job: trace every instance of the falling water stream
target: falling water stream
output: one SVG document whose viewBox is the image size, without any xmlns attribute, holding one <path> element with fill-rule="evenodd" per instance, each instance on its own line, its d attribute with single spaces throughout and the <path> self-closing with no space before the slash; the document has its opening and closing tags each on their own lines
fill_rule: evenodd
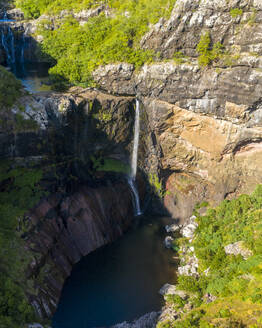
<svg viewBox="0 0 262 328">
<path fill-rule="evenodd" d="M 35 93 L 41 91 L 47 91 L 51 88 L 48 85 L 48 69 L 50 68 L 50 64 L 29 61 L 28 58 L 26 61 L 26 52 L 29 53 L 30 41 L 30 37 L 28 33 L 28 28 L 25 29 L 24 33 L 15 33 L 13 29 L 13 24 L 9 24 L 15 21 L 8 18 L 7 13 L 4 13 L 3 17 L 0 21 L 0 45 L 4 52 L 6 60 L 4 65 L 13 73 L 15 74 L 18 79 L 20 79 L 23 85 L 28 92 Z"/>
<path fill-rule="evenodd" d="M 135 119 L 134 138 L 133 151 L 132 155 L 131 168 L 131 175 L 128 176 L 128 182 L 132 192 L 134 199 L 135 215 L 138 216 L 142 215 L 142 211 L 141 211 L 139 195 L 136 185 L 137 164 L 138 156 L 139 139 L 140 129 L 140 104 L 138 99 L 136 99 L 135 114 Z"/>
</svg>

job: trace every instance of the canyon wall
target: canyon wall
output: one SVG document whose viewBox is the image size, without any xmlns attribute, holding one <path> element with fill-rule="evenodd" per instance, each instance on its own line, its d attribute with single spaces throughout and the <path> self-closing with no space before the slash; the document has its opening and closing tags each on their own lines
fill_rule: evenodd
<svg viewBox="0 0 262 328">
<path fill-rule="evenodd" d="M 27 297 L 41 318 L 51 317 L 56 309 L 65 279 L 69 276 L 73 265 L 90 252 L 117 239 L 132 225 L 134 218 L 133 196 L 126 178 L 129 166 L 129 154 L 132 147 L 134 118 L 135 114 L 133 97 L 115 97 L 93 90 L 85 90 L 74 88 L 67 94 L 45 93 L 33 96 L 25 93 L 13 107 L 0 113 L 0 146 L 1 168 L 7 164 L 7 172 L 2 171 L 1 190 L 5 191 L 7 184 L 11 182 L 8 173 L 11 169 L 20 173 L 23 180 L 23 173 L 35 169 L 41 172 L 42 177 L 37 186 L 43 193 L 40 200 L 18 220 L 17 232 L 22 240 L 19 252 L 23 253 L 27 263 L 25 277 L 21 277 Z M 137 181 L 141 199 L 143 199 L 145 192 L 145 185 L 140 175 Z M 27 192 L 25 180 L 22 184 Z"/>
<path fill-rule="evenodd" d="M 138 96 L 142 104 L 139 168 L 150 177 L 155 176 L 164 183 L 164 205 L 171 215 L 182 220 L 190 216 L 196 203 L 206 200 L 215 205 L 223 199 L 250 192 L 262 181 L 262 83 L 262 44 L 261 33 L 262 7 L 258 0 L 232 0 L 200 1 L 178 0 L 169 20 L 162 19 L 141 39 L 141 47 L 158 52 L 158 60 L 139 69 L 130 64 L 121 63 L 102 66 L 94 71 L 93 78 L 101 90 L 73 88 L 67 93 L 43 93 L 30 96 L 25 94 L 9 112 L 1 111 L 0 137 L 0 154 L 2 158 L 12 160 L 12 166 L 37 167 L 43 170 L 42 184 L 49 195 L 45 197 L 23 218 L 26 229 L 24 237 L 28 253 L 32 259 L 28 268 L 27 295 L 40 316 L 50 316 L 56 308 L 64 280 L 70 273 L 72 266 L 83 256 L 95 249 L 114 240 L 124 232 L 131 223 L 132 212 L 132 197 L 121 172 L 113 173 L 95 169 L 104 165 L 105 159 L 115 160 L 128 165 L 133 137 L 134 111 L 134 97 Z M 209 32 L 211 37 L 210 51 L 215 43 L 219 42 L 223 47 L 222 53 L 204 68 L 200 66 L 196 49 L 202 35 Z M 234 15 L 230 11 L 237 7 L 242 14 Z M 140 182 L 140 194 L 144 194 L 144 185 Z"/>
<path fill-rule="evenodd" d="M 165 204 L 172 216 L 184 219 L 190 215 L 195 204 L 207 199 L 213 205 L 225 198 L 230 198 L 242 193 L 250 193 L 257 183 L 261 183 L 262 175 L 261 163 L 262 155 L 262 104 L 261 100 L 262 88 L 262 64 L 261 60 L 262 50 L 261 27 L 262 7 L 258 1 L 230 1 L 222 0 L 197 2 L 188 0 L 178 0 L 169 20 L 161 20 L 141 39 L 141 46 L 145 49 L 151 49 L 159 53 L 159 61 L 151 64 L 146 64 L 138 71 L 130 64 L 109 65 L 98 68 L 92 75 L 103 90 L 120 95 L 126 94 L 133 95 L 138 94 L 144 105 L 151 137 L 147 147 L 152 150 L 148 158 L 146 169 L 150 172 L 157 172 L 166 183 L 167 192 L 165 198 Z M 210 34 L 210 50 L 217 41 L 223 48 L 222 54 L 207 66 L 201 67 L 198 62 L 198 54 L 196 49 L 202 35 Z M 238 9 L 238 14 L 234 16 L 233 8 Z"/>
</svg>

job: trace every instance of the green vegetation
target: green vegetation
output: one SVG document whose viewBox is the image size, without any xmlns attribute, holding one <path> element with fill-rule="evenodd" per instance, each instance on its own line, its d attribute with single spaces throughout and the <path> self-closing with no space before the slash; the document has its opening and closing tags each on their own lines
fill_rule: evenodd
<svg viewBox="0 0 262 328">
<path fill-rule="evenodd" d="M 175 52 L 173 56 L 173 59 L 176 64 L 181 64 L 185 62 L 187 58 L 181 51 L 177 51 L 179 52 Z"/>
<path fill-rule="evenodd" d="M 257 15 L 257 10 L 254 8 L 252 8 L 252 13 L 249 19 L 248 20 L 248 24 L 251 26 L 255 24 Z"/>
<path fill-rule="evenodd" d="M 210 34 L 211 33 L 207 32 L 206 33 L 202 35 L 196 49 L 199 54 L 198 61 L 200 66 L 206 66 L 210 64 L 215 60 L 220 58 L 223 53 L 223 46 L 222 44 L 218 42 L 213 45 L 213 47 L 212 47 Z"/>
<path fill-rule="evenodd" d="M 149 176 L 149 182 L 153 190 L 161 199 L 164 198 L 164 197 L 166 193 L 165 188 L 163 186 L 162 182 L 157 175 L 158 174 L 154 174 L 150 173 Z"/>
<path fill-rule="evenodd" d="M 0 67 L 0 111 L 7 108 L 11 107 L 15 102 L 21 94 L 21 86 L 22 88 L 20 81 L 17 80 L 12 73 L 8 72 L 6 69 L 1 66 Z"/>
<path fill-rule="evenodd" d="M 178 240 L 181 248 L 194 246 L 195 253 L 199 261 L 199 277 L 179 276 L 178 281 L 178 289 L 187 291 L 189 295 L 188 301 L 193 306 L 193 310 L 185 312 L 178 321 L 161 323 L 158 328 L 181 327 L 261 327 L 262 319 L 262 184 L 256 188 L 252 195 L 242 195 L 238 198 L 231 201 L 225 200 L 216 208 L 208 209 L 206 215 L 202 216 L 196 211 L 198 226 L 192 244 L 185 237 Z M 228 245 L 239 241 L 243 242 L 243 247 L 251 251 L 252 255 L 245 259 L 240 255 L 226 255 L 224 247 Z M 185 301 L 169 296 L 166 301 L 173 303 L 176 309 L 183 309 Z M 217 298 L 214 302 L 207 304 L 203 297 L 208 294 Z M 201 206 L 207 206 L 206 202 Z M 208 268 L 208 274 L 204 273 Z"/>
<path fill-rule="evenodd" d="M 98 172 L 114 172 L 128 174 L 130 173 L 130 167 L 122 162 L 118 160 L 110 158 L 103 158 L 101 157 L 97 158 L 93 156 L 92 158 L 91 156 L 91 160 L 93 164 L 93 169 Z"/>
<path fill-rule="evenodd" d="M 15 168 L 11 169 L 11 163 L 2 161 L 0 167 L 0 260 L 0 327 L 13 328 L 24 327 L 24 324 L 34 320 L 34 312 L 27 300 L 24 291 L 24 287 L 26 284 L 24 272 L 30 260 L 26 256 L 23 250 L 25 246 L 21 236 L 26 230 L 24 222 L 24 214 L 37 203 L 44 194 L 39 185 L 42 175 L 42 171 L 37 169 Z"/>
<path fill-rule="evenodd" d="M 239 16 L 242 16 L 243 12 L 243 10 L 238 8 L 235 8 L 230 10 L 230 14 L 232 18 L 235 18 Z"/>
<path fill-rule="evenodd" d="M 24 12 L 26 18 L 37 18 L 41 15 L 45 13 L 46 14 L 57 14 L 63 10 L 70 10 L 79 11 L 83 9 L 88 9 L 97 6 L 101 3 L 90 0 L 76 0 L 72 1 L 68 0 L 14 0 L 17 7 L 21 8 Z"/>
<path fill-rule="evenodd" d="M 48 27 L 53 23 L 45 19 L 39 27 L 38 33 L 43 35 L 42 52 L 46 55 L 50 56 L 55 66 L 50 69 L 50 73 L 55 80 L 59 80 L 61 85 L 69 84 L 88 85 L 94 85 L 92 81 L 92 73 L 97 66 L 116 62 L 125 62 L 133 64 L 138 67 L 147 62 L 152 61 L 155 55 L 152 51 L 141 49 L 140 44 L 141 37 L 147 32 L 150 24 L 154 24 L 162 17 L 168 17 L 174 5 L 175 0 L 126 0 L 122 1 L 112 0 L 101 2 L 107 4 L 111 13 L 109 16 L 103 12 L 98 16 L 90 18 L 84 25 L 80 25 L 78 21 L 69 14 L 61 20 L 57 19 L 57 28 L 54 30 Z M 62 9 L 72 9 L 72 2 L 64 0 L 56 1 L 43 0 L 41 1 L 30 0 L 22 1 L 18 0 L 16 4 L 21 7 L 26 12 L 28 17 L 32 16 L 35 17 L 43 13 L 54 13 Z M 75 1 L 73 5 L 76 9 L 86 8 L 91 5 L 91 1 Z"/>
</svg>

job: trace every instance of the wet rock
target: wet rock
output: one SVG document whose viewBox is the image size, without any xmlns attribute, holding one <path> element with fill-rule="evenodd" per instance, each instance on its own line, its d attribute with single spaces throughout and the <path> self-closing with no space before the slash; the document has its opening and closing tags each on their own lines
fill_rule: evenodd
<svg viewBox="0 0 262 328">
<path fill-rule="evenodd" d="M 173 225 L 166 225 L 165 228 L 168 234 L 170 232 L 175 232 L 180 230 L 181 226 L 176 224 L 171 224 Z"/>
<path fill-rule="evenodd" d="M 109 328 L 153 328 L 155 327 L 158 320 L 159 314 L 159 312 L 152 312 L 147 314 L 134 321 L 131 323 L 125 322 L 115 325 Z"/>
<path fill-rule="evenodd" d="M 172 236 L 167 236 L 164 241 L 165 247 L 169 249 L 172 248 L 173 242 L 174 242 L 174 238 L 170 237 Z"/>
<path fill-rule="evenodd" d="M 7 9 L 6 13 L 8 17 L 8 19 L 15 20 L 23 20 L 24 18 L 24 14 L 20 9 L 16 8 L 8 10 Z"/>
<path fill-rule="evenodd" d="M 244 246 L 244 242 L 243 241 L 239 241 L 232 244 L 230 244 L 224 247 L 225 251 L 226 254 L 229 255 L 236 255 L 234 256 L 240 255 L 246 260 L 251 256 L 253 255 L 252 251 L 248 249 Z"/>
<path fill-rule="evenodd" d="M 30 325 L 29 323 L 28 328 L 44 328 L 41 324 L 35 323 L 31 324 Z"/>
</svg>

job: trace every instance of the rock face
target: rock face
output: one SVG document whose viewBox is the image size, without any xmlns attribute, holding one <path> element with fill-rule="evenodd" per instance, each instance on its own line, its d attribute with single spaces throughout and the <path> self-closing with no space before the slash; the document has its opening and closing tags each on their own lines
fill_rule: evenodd
<svg viewBox="0 0 262 328">
<path fill-rule="evenodd" d="M 30 230 L 26 238 L 27 251 L 30 252 L 33 259 L 28 270 L 27 278 L 28 282 L 33 284 L 34 293 L 28 292 L 28 297 L 31 303 L 40 317 L 50 317 L 56 309 L 65 279 L 69 276 L 73 265 L 86 255 L 100 247 L 109 243 L 117 239 L 130 226 L 133 217 L 132 196 L 127 184 L 122 182 L 113 182 L 107 181 L 107 185 L 91 188 L 87 186 L 80 186 L 75 192 L 68 195 L 64 195 L 60 193 L 53 194 L 49 197 L 45 199 L 32 210 L 27 216 L 27 221 L 30 226 Z"/>
<path fill-rule="evenodd" d="M 105 90 L 119 95 L 123 94 L 138 95 L 143 102 L 147 116 L 146 120 L 149 129 L 148 148 L 152 150 L 145 165 L 147 171 L 157 173 L 166 181 L 167 193 L 165 197 L 165 206 L 173 216 L 182 219 L 189 217 L 196 203 L 206 200 L 215 205 L 225 198 L 233 197 L 244 192 L 250 193 L 257 183 L 261 183 L 262 137 L 262 104 L 261 99 L 262 87 L 262 42 L 261 37 L 262 13 L 259 1 L 244 0 L 228 1 L 224 0 L 195 2 L 190 0 L 178 0 L 168 22 L 162 19 L 146 34 L 141 42 L 143 48 L 152 49 L 160 54 L 160 59 L 169 59 L 169 61 L 146 64 L 139 71 L 135 71 L 133 66 L 129 64 L 110 65 L 98 68 L 93 75 L 97 83 Z M 196 48 L 202 34 L 210 32 L 212 43 L 219 42 L 224 46 L 224 55 L 207 67 L 198 67 Z M 183 63 L 177 63 L 171 59 L 178 50 L 186 56 Z M 231 11 L 234 7 L 240 9 L 240 14 L 235 17 Z"/>
<path fill-rule="evenodd" d="M 156 325 L 159 315 L 160 314 L 156 312 L 153 312 L 146 314 L 140 318 L 131 323 L 125 322 L 113 326 L 110 328 L 154 328 Z"/>
<path fill-rule="evenodd" d="M 115 240 L 123 234 L 132 224 L 133 212 L 132 194 L 124 174 L 113 167 L 108 172 L 96 169 L 108 158 L 124 165 L 129 163 L 130 153 L 133 138 L 134 112 L 134 99 L 130 97 L 115 97 L 93 90 L 76 88 L 65 94 L 48 93 L 31 96 L 25 95 L 10 109 L 0 110 L 0 158 L 12 161 L 10 167 L 27 168 L 35 167 L 42 170 L 43 177 L 40 183 L 46 193 L 35 207 L 19 219 L 18 230 L 23 239 L 29 264 L 26 273 L 25 291 L 30 302 L 41 318 L 51 317 L 56 309 L 64 281 L 70 274 L 73 265 L 86 255 L 98 248 Z M 139 177 L 137 183 L 141 199 L 145 191 L 143 179 Z"/>
</svg>

